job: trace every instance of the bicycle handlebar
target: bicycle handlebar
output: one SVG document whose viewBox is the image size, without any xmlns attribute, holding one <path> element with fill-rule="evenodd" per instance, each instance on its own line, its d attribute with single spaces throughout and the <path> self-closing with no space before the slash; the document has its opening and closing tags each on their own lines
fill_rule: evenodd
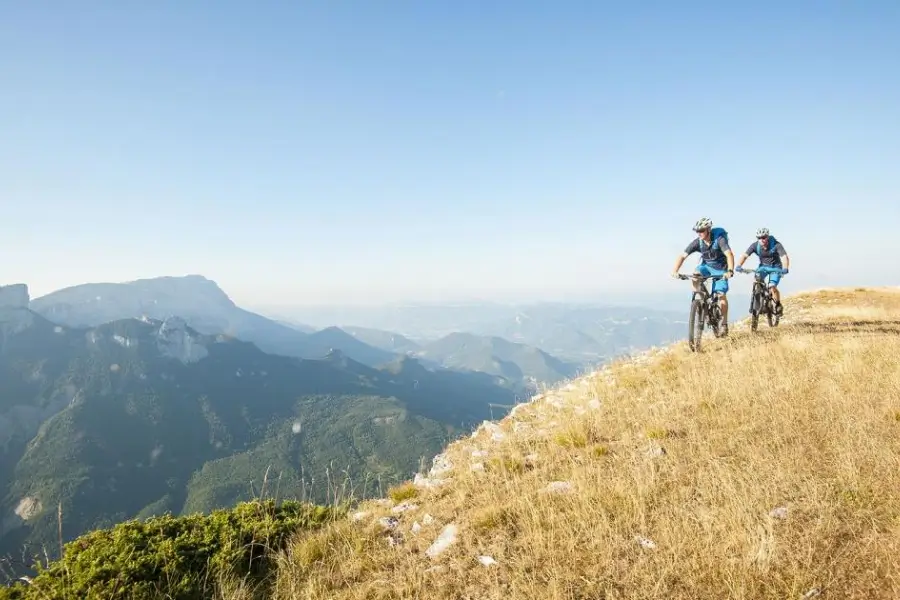
<svg viewBox="0 0 900 600">
<path fill-rule="evenodd" d="M 722 279 L 725 276 L 703 276 L 699 274 L 695 273 L 690 275 L 686 274 L 678 273 L 676 278 L 683 280 L 687 280 L 694 279 L 702 281 L 709 280 L 709 279 L 716 280 Z"/>
<path fill-rule="evenodd" d="M 749 269 L 741 268 L 741 270 L 735 270 L 736 273 L 749 274 L 783 274 L 786 269 L 774 267 L 763 267 L 762 270 L 758 267 L 754 269 Z"/>
</svg>

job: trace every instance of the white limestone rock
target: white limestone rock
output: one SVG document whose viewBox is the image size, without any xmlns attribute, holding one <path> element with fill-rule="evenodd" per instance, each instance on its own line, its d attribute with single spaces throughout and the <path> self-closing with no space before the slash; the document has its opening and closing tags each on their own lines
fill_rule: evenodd
<svg viewBox="0 0 900 600">
<path fill-rule="evenodd" d="M 6 286 L 0 286 L 0 308 L 17 309 L 26 309 L 29 307 L 30 297 L 27 285 L 23 284 L 14 284 Z"/>
<path fill-rule="evenodd" d="M 162 324 L 157 334 L 157 345 L 160 352 L 164 355 L 178 360 L 185 364 L 195 363 L 209 355 L 206 347 L 195 339 L 188 330 L 186 323 L 182 318 L 173 316 L 166 319 Z"/>
</svg>

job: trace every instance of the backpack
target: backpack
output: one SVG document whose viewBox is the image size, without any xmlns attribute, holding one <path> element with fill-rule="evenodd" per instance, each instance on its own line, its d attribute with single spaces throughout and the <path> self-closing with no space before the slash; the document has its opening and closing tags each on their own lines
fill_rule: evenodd
<svg viewBox="0 0 900 600">
<path fill-rule="evenodd" d="M 717 243 L 718 238 L 723 237 L 725 238 L 726 242 L 729 242 L 728 234 L 726 230 L 720 227 L 715 227 L 711 229 L 711 234 L 709 246 L 706 246 L 706 244 L 703 240 L 698 238 L 699 243 L 701 252 L 706 252 L 709 248 Z"/>
<path fill-rule="evenodd" d="M 769 238 L 768 250 L 770 254 L 774 252 L 777 241 L 774 237 L 770 235 Z M 756 250 L 758 255 L 761 259 L 762 251 L 761 242 L 757 240 L 757 246 Z"/>
</svg>

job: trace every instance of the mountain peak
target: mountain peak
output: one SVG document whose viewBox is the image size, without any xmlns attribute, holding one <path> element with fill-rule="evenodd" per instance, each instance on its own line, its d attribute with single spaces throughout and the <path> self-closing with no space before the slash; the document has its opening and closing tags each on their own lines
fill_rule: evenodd
<svg viewBox="0 0 900 600">
<path fill-rule="evenodd" d="M 216 282 L 200 274 L 190 274 L 182 276 L 165 276 L 135 280 L 127 283 L 135 287 L 167 294 L 189 297 L 230 307 L 235 307 L 234 303 Z"/>
<path fill-rule="evenodd" d="M 4 286 L 0 286 L 0 308 L 28 308 L 30 301 L 29 291 L 27 285 L 22 283 Z"/>
</svg>

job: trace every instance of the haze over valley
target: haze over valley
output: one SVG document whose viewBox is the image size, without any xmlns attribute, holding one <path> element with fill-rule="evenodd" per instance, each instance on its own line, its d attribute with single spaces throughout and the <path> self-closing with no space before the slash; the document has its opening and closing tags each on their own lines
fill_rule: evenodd
<svg viewBox="0 0 900 600">
<path fill-rule="evenodd" d="M 0 550 L 14 557 L 52 544 L 57 531 L 54 503 L 66 505 L 65 539 L 121 521 L 166 513 L 207 512 L 256 497 L 264 478 L 276 478 L 280 495 L 329 502 L 329 478 L 341 477 L 361 499 L 410 477 L 452 439 L 466 434 L 484 420 L 497 419 L 545 386 L 565 381 L 619 355 L 679 338 L 684 328 L 677 315 L 638 308 L 573 305 L 479 306 L 434 306 L 358 314 L 361 323 L 395 326 L 413 337 L 372 327 L 275 320 L 240 307 L 213 281 L 200 275 L 170 276 L 118 283 L 88 283 L 32 298 L 25 284 L 0 287 L 0 433 L 5 450 L 0 479 L 4 495 Z"/>
</svg>

